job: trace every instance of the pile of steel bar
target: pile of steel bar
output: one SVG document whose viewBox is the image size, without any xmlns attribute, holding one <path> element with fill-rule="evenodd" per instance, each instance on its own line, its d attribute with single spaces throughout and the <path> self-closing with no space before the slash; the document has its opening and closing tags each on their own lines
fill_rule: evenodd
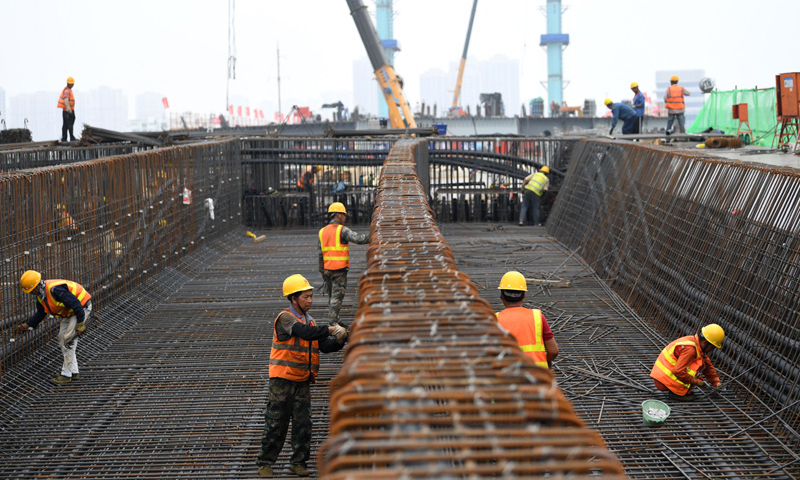
<svg viewBox="0 0 800 480">
<path fill-rule="evenodd" d="M 548 224 L 548 231 L 572 249 L 580 249 L 581 256 L 643 317 L 669 338 L 692 334 L 708 323 L 719 323 L 726 332 L 724 346 L 717 353 L 716 365 L 731 375 L 729 386 L 754 398 L 748 410 L 754 418 L 764 418 L 764 425 L 796 453 L 800 448 L 800 332 L 797 319 L 800 308 L 800 176 L 798 170 L 722 159 L 692 152 L 676 152 L 658 148 L 610 142 L 581 142 L 572 156 L 569 172 Z"/>
<path fill-rule="evenodd" d="M 555 383 L 549 370 L 536 367 L 521 351 L 513 338 L 496 327 L 494 312 L 467 275 L 461 273 L 435 222 L 414 167 L 414 141 L 397 141 L 384 165 L 377 204 L 373 216 L 366 271 L 359 284 L 359 305 L 343 367 L 331 384 L 331 416 L 330 437 L 320 450 L 320 476 L 329 479 L 427 478 L 525 478 L 537 476 L 625 478 L 617 457 L 606 449 L 600 435 L 586 428 Z"/>
</svg>

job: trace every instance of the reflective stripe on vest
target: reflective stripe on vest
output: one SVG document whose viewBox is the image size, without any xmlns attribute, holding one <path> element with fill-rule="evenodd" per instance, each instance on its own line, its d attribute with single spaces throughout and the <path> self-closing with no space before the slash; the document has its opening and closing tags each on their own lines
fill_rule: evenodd
<svg viewBox="0 0 800 480">
<path fill-rule="evenodd" d="M 666 100 L 665 105 L 667 109 L 684 109 L 685 107 L 683 88 L 682 86 L 675 84 L 667 88 L 666 95 Z"/>
<path fill-rule="evenodd" d="M 57 317 L 66 318 L 75 315 L 74 311 L 63 304 L 53 297 L 51 289 L 59 285 L 66 285 L 68 289 L 78 300 L 83 307 L 91 299 L 91 295 L 78 283 L 66 280 L 45 280 L 45 287 L 46 295 L 45 299 L 38 297 L 39 302 L 41 303 L 47 313 Z"/>
<path fill-rule="evenodd" d="M 525 189 L 531 190 L 534 193 L 539 196 L 542 196 L 545 186 L 550 182 L 545 174 L 541 172 L 536 172 L 533 176 L 525 186 Z"/>
<path fill-rule="evenodd" d="M 317 341 L 309 341 L 293 336 L 286 341 L 278 341 L 277 330 L 277 320 L 284 312 L 295 316 L 300 323 L 316 326 L 315 322 L 312 317 L 308 316 L 308 324 L 303 317 L 298 317 L 287 308 L 277 316 L 274 322 L 272 344 L 270 353 L 269 378 L 277 377 L 293 381 L 303 381 L 310 379 L 313 383 L 319 370 L 319 353 Z"/>
<path fill-rule="evenodd" d="M 533 360 L 537 366 L 548 368 L 547 355 L 542 333 L 542 314 L 541 310 L 535 309 L 531 310 L 523 307 L 511 307 L 497 313 L 498 322 L 501 326 L 514 336 L 523 352 Z"/>
<path fill-rule="evenodd" d="M 69 87 L 65 87 L 63 90 L 58 102 L 57 108 L 66 109 L 66 101 L 68 98 L 70 107 L 74 107 L 75 103 L 74 96 L 71 89 Z"/>
<path fill-rule="evenodd" d="M 678 395 L 684 395 L 689 391 L 691 384 L 684 383 L 675 376 L 673 372 L 677 361 L 675 350 L 677 346 L 687 345 L 695 347 L 696 357 L 687 368 L 687 373 L 696 378 L 698 372 L 703 364 L 703 357 L 700 353 L 699 342 L 696 336 L 687 336 L 678 339 L 669 344 L 662 350 L 651 371 L 650 376 L 665 385 L 674 393 Z"/>
<path fill-rule="evenodd" d="M 320 243 L 323 256 L 324 269 L 329 270 L 338 270 L 349 267 L 349 244 L 341 244 L 341 232 L 344 226 L 340 224 L 332 223 L 320 229 L 319 234 Z"/>
</svg>

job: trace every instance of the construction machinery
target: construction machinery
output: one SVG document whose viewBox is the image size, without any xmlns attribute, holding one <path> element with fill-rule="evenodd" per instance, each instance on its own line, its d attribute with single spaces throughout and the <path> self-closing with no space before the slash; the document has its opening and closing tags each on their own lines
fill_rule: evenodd
<svg viewBox="0 0 800 480">
<path fill-rule="evenodd" d="M 472 9 L 467 33 L 464 47 L 460 63 L 452 105 L 449 111 L 449 117 L 455 117 L 464 116 L 465 114 L 463 110 L 459 105 L 459 99 L 461 90 L 463 75 L 465 67 L 468 49 L 478 0 L 474 0 Z"/>
<path fill-rule="evenodd" d="M 401 79 L 396 74 L 384 51 L 374 26 L 368 15 L 366 6 L 359 0 L 347 0 L 350 11 L 365 47 L 389 110 L 389 117 L 392 128 L 416 128 L 416 124 L 409 106 L 402 91 Z"/>
<path fill-rule="evenodd" d="M 344 105 L 340 100 L 335 103 L 329 103 L 323 104 L 321 108 L 325 109 L 328 108 L 335 108 L 336 110 L 335 117 L 335 121 L 343 121 L 343 112 L 345 108 Z"/>
</svg>

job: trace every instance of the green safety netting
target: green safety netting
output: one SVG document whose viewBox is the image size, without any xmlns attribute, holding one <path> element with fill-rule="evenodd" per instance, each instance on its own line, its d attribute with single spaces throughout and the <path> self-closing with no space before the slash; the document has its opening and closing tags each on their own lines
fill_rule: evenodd
<svg viewBox="0 0 800 480">
<path fill-rule="evenodd" d="M 710 128 L 722 130 L 727 134 L 736 134 L 740 121 L 732 118 L 732 108 L 734 104 L 748 103 L 748 109 L 749 123 L 753 134 L 751 138 L 753 144 L 764 146 L 772 145 L 777 122 L 776 111 L 776 88 L 766 89 L 748 89 L 725 91 L 714 91 L 710 93 L 694 122 L 688 129 L 688 133 L 701 133 Z"/>
</svg>

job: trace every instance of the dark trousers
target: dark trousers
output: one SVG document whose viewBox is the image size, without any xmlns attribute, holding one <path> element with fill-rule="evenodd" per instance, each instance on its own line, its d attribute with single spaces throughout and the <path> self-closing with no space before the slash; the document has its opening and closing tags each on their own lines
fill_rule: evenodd
<svg viewBox="0 0 800 480">
<path fill-rule="evenodd" d="M 637 116 L 633 127 L 633 131 L 630 133 L 637 134 L 641 133 L 641 129 L 643 120 L 643 116 Z"/>
<path fill-rule="evenodd" d="M 310 457 L 312 431 L 310 381 L 296 382 L 277 377 L 269 379 L 267 408 L 265 415 L 265 428 L 262 435 L 261 448 L 256 463 L 261 466 L 274 464 L 284 444 L 291 421 L 292 431 L 291 441 L 292 449 L 291 464 L 305 464 Z"/>
<path fill-rule="evenodd" d="M 62 112 L 62 132 L 61 141 L 67 141 L 67 133 L 69 133 L 70 141 L 74 141 L 75 137 L 73 132 L 73 128 L 75 121 L 75 116 L 74 112 L 68 112 L 64 109 Z"/>
</svg>

